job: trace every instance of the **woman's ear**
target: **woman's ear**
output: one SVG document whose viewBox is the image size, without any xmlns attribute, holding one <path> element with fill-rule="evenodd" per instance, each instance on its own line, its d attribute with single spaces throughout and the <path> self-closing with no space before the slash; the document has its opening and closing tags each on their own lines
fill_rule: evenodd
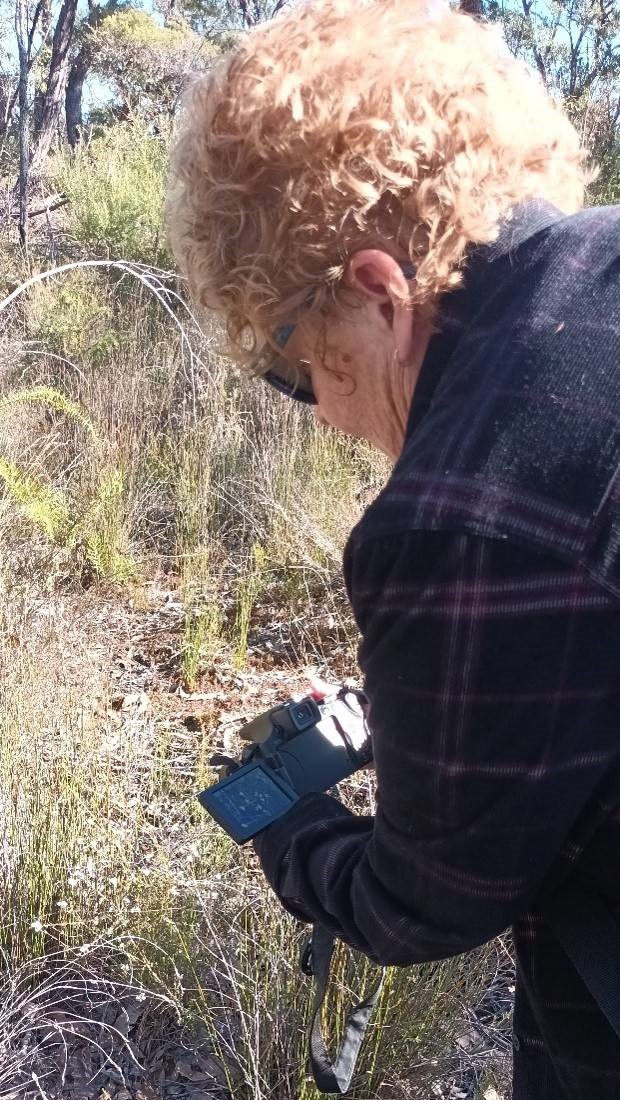
<svg viewBox="0 0 620 1100">
<path fill-rule="evenodd" d="M 348 262 L 345 278 L 347 285 L 375 307 L 389 327 L 398 361 L 404 364 L 408 362 L 413 352 L 414 342 L 414 313 L 409 305 L 410 283 L 405 276 L 400 264 L 389 254 L 379 249 L 364 249 L 353 254 Z"/>
<path fill-rule="evenodd" d="M 352 254 L 348 262 L 345 277 L 346 284 L 366 298 L 376 302 L 407 300 L 409 293 L 408 283 L 398 262 L 387 253 L 379 249 L 364 249 Z"/>
</svg>

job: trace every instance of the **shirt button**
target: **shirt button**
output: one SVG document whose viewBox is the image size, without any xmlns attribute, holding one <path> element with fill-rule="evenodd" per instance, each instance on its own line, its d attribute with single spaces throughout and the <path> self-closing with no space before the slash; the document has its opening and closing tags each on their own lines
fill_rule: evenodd
<svg viewBox="0 0 620 1100">
<path fill-rule="evenodd" d="M 517 1035 L 513 1033 L 513 1038 L 512 1043 L 514 1051 L 518 1052 L 520 1050 L 521 1044 L 519 1039 Z"/>
</svg>

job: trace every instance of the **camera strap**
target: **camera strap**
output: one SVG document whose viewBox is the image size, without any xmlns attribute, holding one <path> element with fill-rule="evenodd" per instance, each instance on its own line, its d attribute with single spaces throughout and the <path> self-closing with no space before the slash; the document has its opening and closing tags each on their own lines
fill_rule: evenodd
<svg viewBox="0 0 620 1100">
<path fill-rule="evenodd" d="M 375 988 L 348 1013 L 341 1043 L 335 1059 L 331 1060 L 321 1026 L 321 1012 L 326 996 L 335 938 L 324 926 L 315 923 L 312 933 L 303 950 L 300 963 L 302 972 L 315 978 L 316 990 L 310 1034 L 310 1046 L 309 1053 L 311 1073 L 318 1088 L 322 1093 L 343 1095 L 348 1091 L 355 1069 L 361 1045 L 375 1008 L 379 999 L 385 975 L 384 971 Z"/>
</svg>

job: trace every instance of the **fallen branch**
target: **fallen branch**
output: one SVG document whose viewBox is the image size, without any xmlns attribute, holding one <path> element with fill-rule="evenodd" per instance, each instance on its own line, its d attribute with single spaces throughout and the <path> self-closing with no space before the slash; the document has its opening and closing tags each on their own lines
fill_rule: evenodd
<svg viewBox="0 0 620 1100">
<path fill-rule="evenodd" d="M 69 197 L 61 197 L 45 205 L 34 210 L 28 210 L 28 216 L 29 218 L 53 211 L 69 203 Z M 16 219 L 20 217 L 18 212 L 13 212 L 9 216 Z"/>
<path fill-rule="evenodd" d="M 188 320 L 192 323 L 196 332 L 200 332 L 200 325 L 188 304 L 178 293 L 165 285 L 165 280 L 177 280 L 175 273 L 135 262 L 92 259 L 68 263 L 34 274 L 10 292 L 4 299 L 0 300 L 0 314 L 18 298 L 32 287 L 50 278 L 64 274 L 69 271 L 99 268 L 118 271 L 134 278 L 150 291 L 178 330 L 183 350 L 188 356 L 190 367 L 189 379 L 195 394 L 195 381 L 194 364 L 198 365 L 207 377 L 211 377 L 211 370 L 207 363 L 194 350 L 183 323 L 176 315 L 171 302 L 180 307 Z"/>
<path fill-rule="evenodd" d="M 29 218 L 53 211 L 68 204 L 70 200 L 68 197 L 62 197 L 55 201 L 44 206 L 28 212 Z M 18 215 L 12 215 L 15 217 Z"/>
</svg>

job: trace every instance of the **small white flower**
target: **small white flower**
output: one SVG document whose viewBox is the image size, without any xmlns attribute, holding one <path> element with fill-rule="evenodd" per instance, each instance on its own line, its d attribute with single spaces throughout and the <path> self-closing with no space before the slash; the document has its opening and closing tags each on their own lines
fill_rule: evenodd
<svg viewBox="0 0 620 1100">
<path fill-rule="evenodd" d="M 30 927 L 34 932 L 39 933 L 43 931 L 43 925 L 40 919 L 36 919 L 31 923 Z"/>
<path fill-rule="evenodd" d="M 77 878 L 73 877 L 69 877 L 67 881 L 68 886 L 72 888 L 76 886 L 77 886 L 78 882 Z"/>
<path fill-rule="evenodd" d="M 64 910 L 68 909 L 68 902 L 65 900 L 60 900 L 56 902 L 58 909 Z"/>
</svg>

